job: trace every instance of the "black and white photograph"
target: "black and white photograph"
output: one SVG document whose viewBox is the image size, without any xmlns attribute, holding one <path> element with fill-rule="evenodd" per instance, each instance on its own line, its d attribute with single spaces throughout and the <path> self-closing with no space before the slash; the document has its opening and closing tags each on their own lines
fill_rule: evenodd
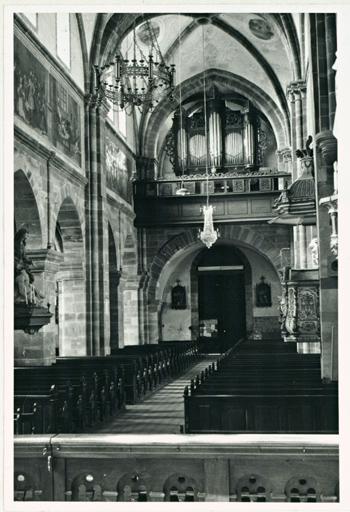
<svg viewBox="0 0 350 512">
<path fill-rule="evenodd" d="M 339 460 L 348 449 L 339 442 L 340 420 L 348 397 L 339 362 L 345 361 L 347 336 L 338 323 L 338 182 L 349 171 L 337 154 L 344 114 L 338 94 L 350 46 L 339 44 L 339 11 L 331 5 L 254 5 L 157 4 L 107 5 L 11 5 L 5 34 L 4 199 L 4 360 L 5 392 L 4 495 L 5 511 L 68 511 L 74 502 L 81 511 L 87 502 L 96 502 L 92 510 L 104 510 L 107 502 L 137 503 L 198 502 L 212 512 L 227 503 L 235 512 L 248 501 L 255 510 L 267 502 L 294 510 L 342 510 L 348 492 Z"/>
</svg>

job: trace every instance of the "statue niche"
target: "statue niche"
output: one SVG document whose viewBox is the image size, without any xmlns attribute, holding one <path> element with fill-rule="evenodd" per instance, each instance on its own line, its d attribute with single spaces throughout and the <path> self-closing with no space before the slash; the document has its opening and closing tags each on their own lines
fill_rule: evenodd
<svg viewBox="0 0 350 512">
<path fill-rule="evenodd" d="M 38 291 L 34 284 L 34 276 L 31 270 L 34 266 L 32 260 L 27 256 L 26 249 L 26 244 L 28 235 L 28 231 L 22 227 L 15 235 L 14 244 L 14 304 L 15 330 L 23 330 L 29 334 L 33 334 L 49 322 L 52 315 L 49 310 L 49 303 L 46 308 L 42 305 L 44 297 L 42 293 Z"/>
</svg>

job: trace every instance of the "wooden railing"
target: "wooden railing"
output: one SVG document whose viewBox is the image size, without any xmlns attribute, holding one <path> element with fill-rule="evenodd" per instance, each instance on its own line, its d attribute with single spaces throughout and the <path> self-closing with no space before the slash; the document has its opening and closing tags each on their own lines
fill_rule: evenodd
<svg viewBox="0 0 350 512">
<path fill-rule="evenodd" d="M 257 501 L 284 502 L 335 502 L 339 500 L 338 471 L 338 436 L 301 435 L 297 436 L 282 435 L 278 436 L 238 435 L 234 436 L 214 435 L 209 436 L 151 435 L 146 437 L 117 435 L 61 435 L 52 436 L 16 436 L 14 450 L 14 500 L 19 501 Z"/>
<path fill-rule="evenodd" d="M 265 175 L 256 173 L 256 174 L 243 173 L 235 176 L 231 175 L 210 176 L 208 186 L 209 193 L 216 195 L 242 194 L 280 192 L 286 188 L 290 182 L 291 176 L 286 173 L 270 173 Z M 171 197 L 176 196 L 179 189 L 185 188 L 188 196 L 199 196 L 207 194 L 207 181 L 204 175 L 189 176 L 187 174 L 183 179 L 179 178 L 167 180 L 164 179 L 155 181 L 136 181 L 134 184 L 134 193 L 136 197 L 147 197 L 151 198 L 158 197 Z"/>
</svg>

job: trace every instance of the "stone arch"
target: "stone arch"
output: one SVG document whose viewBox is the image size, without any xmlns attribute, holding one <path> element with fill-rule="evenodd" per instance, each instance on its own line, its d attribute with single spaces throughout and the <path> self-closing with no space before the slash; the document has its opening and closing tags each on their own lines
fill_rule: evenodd
<svg viewBox="0 0 350 512">
<path fill-rule="evenodd" d="M 74 478 L 71 485 L 72 501 L 103 501 L 103 488 L 100 481 L 96 482 L 96 478 L 94 474 L 86 472 L 79 475 Z"/>
<path fill-rule="evenodd" d="M 82 55 L 84 79 L 85 91 L 88 92 L 89 88 L 89 78 L 90 80 L 89 73 L 89 52 L 87 47 L 85 31 L 84 23 L 83 18 L 81 13 L 75 13 L 76 18 L 78 27 Z"/>
<path fill-rule="evenodd" d="M 83 235 L 81 223 L 76 207 L 73 201 L 70 197 L 66 197 L 60 207 L 57 217 L 55 231 L 58 223 L 63 246 L 64 258 L 65 263 L 80 264 L 82 263 L 82 255 L 81 251 L 83 248 Z"/>
<path fill-rule="evenodd" d="M 66 197 L 59 208 L 54 228 L 55 232 L 59 231 L 63 259 L 56 274 L 56 284 L 58 308 L 57 314 L 58 322 L 58 347 L 59 355 L 67 356 L 72 355 L 86 355 L 86 305 L 84 239 L 82 227 L 76 206 L 70 197 Z"/>
<path fill-rule="evenodd" d="M 190 246 L 196 246 L 201 247 L 201 242 L 198 241 L 197 233 L 197 229 L 192 229 L 175 236 L 162 246 L 154 258 L 150 266 L 148 288 L 148 304 L 157 302 L 156 292 L 159 278 L 165 266 L 174 255 L 180 251 L 184 251 Z M 251 248 L 271 264 L 277 274 L 280 266 L 280 257 L 279 250 L 273 247 L 263 234 L 259 234 L 249 226 L 229 225 L 220 226 L 221 241 L 227 240 L 235 243 L 239 246 Z"/>
<path fill-rule="evenodd" d="M 266 502 L 271 501 L 272 490 L 272 486 L 269 480 L 260 475 L 252 474 L 250 475 L 246 475 L 240 478 L 236 486 L 237 501 L 242 502 Z"/>
<path fill-rule="evenodd" d="M 288 502 L 316 502 L 320 501 L 320 486 L 317 480 L 313 476 L 303 474 L 295 476 L 289 479 L 285 487 L 285 494 Z"/>
<path fill-rule="evenodd" d="M 206 70 L 206 82 L 209 88 L 214 85 L 220 88 L 224 87 L 234 91 L 249 99 L 256 108 L 262 111 L 270 123 L 274 132 L 276 138 L 278 149 L 290 146 L 290 128 L 288 114 L 280 109 L 280 108 L 263 90 L 256 85 L 242 77 L 226 71 L 211 68 L 213 69 Z M 165 99 L 155 108 L 146 125 L 142 136 L 144 140 L 142 150 L 143 154 L 150 158 L 156 158 L 158 132 L 161 125 L 174 110 L 174 103 L 167 99 Z M 199 73 L 181 84 L 181 93 L 183 101 L 195 94 L 203 91 L 203 73 Z M 175 97 L 179 97 L 179 85 L 175 90 Z"/>
<path fill-rule="evenodd" d="M 77 191 L 71 183 L 67 182 L 63 186 L 55 188 L 55 192 L 52 193 L 51 206 L 52 207 L 51 212 L 50 224 L 51 228 L 50 237 L 50 241 L 54 241 L 55 237 L 56 227 L 57 221 L 63 205 L 64 205 L 64 209 L 71 208 L 72 214 L 74 218 L 74 221 L 77 227 L 79 226 L 84 239 L 85 227 L 85 219 L 84 196 Z"/>
<path fill-rule="evenodd" d="M 150 491 L 149 484 L 149 476 L 147 475 L 144 476 L 137 473 L 128 473 L 121 477 L 117 485 L 118 497 L 118 501 L 136 502 L 143 501 L 148 501 L 148 496 Z"/>
<path fill-rule="evenodd" d="M 15 228 L 16 231 L 23 227 L 27 229 L 29 233 L 28 242 L 28 249 L 37 249 L 42 248 L 43 243 L 42 230 L 42 223 L 40 217 L 37 199 L 34 192 L 33 187 L 32 180 L 26 176 L 23 170 L 19 169 L 14 173 L 14 206 Z"/>
<path fill-rule="evenodd" d="M 184 474 L 177 473 L 168 477 L 164 484 L 163 488 L 164 496 L 164 501 L 168 502 L 169 501 L 181 502 L 194 501 L 198 501 L 198 496 L 199 488 L 198 484 L 195 479 L 188 475 Z"/>
</svg>

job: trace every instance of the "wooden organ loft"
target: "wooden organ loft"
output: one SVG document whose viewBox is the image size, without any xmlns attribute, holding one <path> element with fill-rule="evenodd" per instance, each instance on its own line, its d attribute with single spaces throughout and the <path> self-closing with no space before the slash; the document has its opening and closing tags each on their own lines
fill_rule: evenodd
<svg viewBox="0 0 350 512">
<path fill-rule="evenodd" d="M 205 112 L 203 100 L 193 98 L 187 104 L 183 105 L 174 112 L 173 124 L 166 138 L 165 150 L 172 164 L 176 176 L 206 173 L 206 161 L 211 171 L 215 168 L 215 173 L 222 173 L 251 171 L 262 168 L 277 169 L 276 153 L 277 145 L 271 126 L 263 114 L 256 109 L 249 101 L 240 96 L 231 96 L 224 99 L 213 86 L 210 91 L 206 106 L 206 111 L 208 119 L 207 130 L 205 134 Z"/>
</svg>

